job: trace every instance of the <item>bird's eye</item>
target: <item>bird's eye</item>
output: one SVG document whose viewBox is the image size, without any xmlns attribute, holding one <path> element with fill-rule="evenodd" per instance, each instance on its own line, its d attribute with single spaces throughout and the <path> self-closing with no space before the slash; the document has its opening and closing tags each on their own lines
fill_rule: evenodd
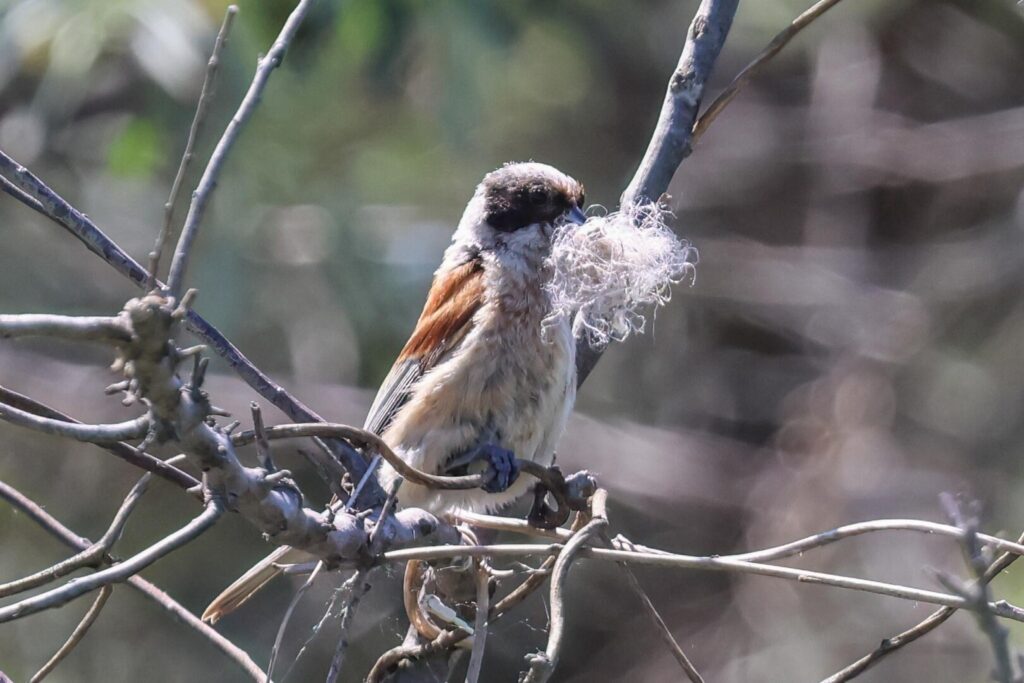
<svg viewBox="0 0 1024 683">
<path fill-rule="evenodd" d="M 548 202 L 548 196 L 545 190 L 541 189 L 533 189 L 530 193 L 530 200 L 532 204 L 537 205 L 542 205 Z"/>
<path fill-rule="evenodd" d="M 578 199 L 577 205 L 580 209 L 584 209 L 586 205 L 585 200 L 585 195 L 581 192 Z"/>
</svg>

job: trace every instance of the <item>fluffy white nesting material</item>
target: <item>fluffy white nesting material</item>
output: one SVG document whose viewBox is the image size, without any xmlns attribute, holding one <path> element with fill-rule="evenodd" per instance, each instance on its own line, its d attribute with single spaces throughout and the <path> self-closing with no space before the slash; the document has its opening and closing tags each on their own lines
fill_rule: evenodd
<svg viewBox="0 0 1024 683">
<path fill-rule="evenodd" d="M 666 303 L 671 297 L 671 285 L 687 280 L 694 281 L 697 252 L 688 242 L 677 237 L 666 225 L 667 212 L 652 203 L 589 218 L 582 226 L 568 226 L 556 235 L 550 258 L 552 277 L 547 287 L 553 310 L 546 320 L 548 324 L 564 318 L 571 320 L 574 336 L 586 335 L 592 345 L 603 345 L 611 341 L 622 341 L 632 333 L 643 333 L 648 310 Z"/>
</svg>

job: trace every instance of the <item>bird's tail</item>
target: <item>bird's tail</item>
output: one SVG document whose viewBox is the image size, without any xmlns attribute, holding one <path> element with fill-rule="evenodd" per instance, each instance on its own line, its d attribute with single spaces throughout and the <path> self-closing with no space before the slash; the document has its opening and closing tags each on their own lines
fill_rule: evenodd
<svg viewBox="0 0 1024 683">
<path fill-rule="evenodd" d="M 239 607 L 271 580 L 281 572 L 280 565 L 304 562 L 313 557 L 306 552 L 286 546 L 281 546 L 246 572 L 225 589 L 211 602 L 202 615 L 202 620 L 212 624 Z"/>
</svg>

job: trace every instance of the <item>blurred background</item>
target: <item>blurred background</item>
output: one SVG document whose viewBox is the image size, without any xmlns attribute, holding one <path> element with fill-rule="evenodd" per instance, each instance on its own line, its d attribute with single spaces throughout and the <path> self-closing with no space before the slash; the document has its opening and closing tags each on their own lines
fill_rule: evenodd
<svg viewBox="0 0 1024 683">
<path fill-rule="evenodd" d="M 938 493 L 963 492 L 983 502 L 985 530 L 1016 536 L 1024 526 L 1021 438 L 1024 434 L 1024 244 L 1024 9 L 1012 0 L 862 0 L 841 4 L 794 41 L 713 125 L 672 183 L 675 225 L 701 252 L 697 278 L 651 321 L 646 335 L 610 349 L 584 388 L 559 457 L 566 469 L 592 468 L 610 490 L 613 527 L 636 541 L 684 553 L 726 553 L 777 544 L 840 524 L 883 517 L 943 519 Z M 504 161 L 534 159 L 556 165 L 586 183 L 588 200 L 612 209 L 644 150 L 696 1 L 415 3 L 407 0 L 321 1 L 310 16 L 230 159 L 199 238 L 189 282 L 200 290 L 197 308 L 265 370 L 325 417 L 360 424 L 374 391 L 415 322 L 431 275 L 476 182 Z M 151 249 L 225 2 L 214 0 L 0 0 L 0 148 L 39 174 L 139 260 Z M 818 681 L 930 613 L 926 605 L 770 579 L 643 568 L 637 573 L 707 681 Z M 108 314 L 136 290 L 58 228 L 5 196 L 0 197 L 0 311 Z M 83 643 L 51 676 L 52 681 L 246 680 L 209 646 L 122 586 Z M 613 566 L 579 563 L 569 597 L 569 641 L 557 678 L 566 681 L 679 681 L 679 672 Z M 79 533 L 97 539 L 138 473 L 100 450 L 0 425 L 0 478 L 20 488 Z M 130 413 L 101 391 L 111 381 L 105 349 L 36 340 L 0 342 L 0 382 L 86 420 L 124 420 Z M 786 564 L 934 589 L 933 567 L 965 574 L 958 548 L 947 540 L 897 533 L 847 540 Z M 143 573 L 197 613 L 226 584 L 270 549 L 246 523 L 231 515 L 204 537 Z M 987 681 L 990 651 L 969 615 L 963 614 L 862 677 L 864 681 Z M 269 45 L 293 4 L 243 0 L 188 188 L 249 83 L 258 53 Z M 24 681 L 55 651 L 88 606 L 84 601 L 0 627 L 0 671 Z M 710 89 L 716 92 L 808 3 L 796 0 L 743 2 Z M 396 569 L 361 605 L 348 680 L 354 680 L 403 633 Z M 543 647 L 547 608 L 540 593 L 489 638 L 485 680 L 512 680 L 525 652 Z M 0 505 L 0 582 L 38 570 L 68 553 L 31 523 Z M 282 613 L 295 586 L 283 579 L 218 627 L 264 666 Z M 197 510 L 180 492 L 156 481 L 117 549 L 125 556 L 187 521 Z M 341 578 L 333 575 L 310 593 L 294 618 L 282 656 L 290 663 Z M 331 621 L 288 680 L 322 680 L 334 645 Z M 254 394 L 214 360 L 215 402 L 245 415 Z M 1024 568 L 1007 571 L 995 584 L 995 596 L 1024 604 Z M 302 471 L 294 446 L 280 445 L 277 458 Z M 319 504 L 327 493 L 304 472 L 307 493 Z M 1024 651 L 1024 628 L 1012 627 L 1012 645 Z"/>
</svg>

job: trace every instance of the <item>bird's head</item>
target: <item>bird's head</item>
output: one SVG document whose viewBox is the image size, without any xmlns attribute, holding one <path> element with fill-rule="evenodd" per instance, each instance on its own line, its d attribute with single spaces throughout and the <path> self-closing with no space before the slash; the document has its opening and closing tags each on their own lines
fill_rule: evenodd
<svg viewBox="0 0 1024 683">
<path fill-rule="evenodd" d="M 512 256 L 543 258 L 549 253 L 554 232 L 566 226 L 582 224 L 586 219 L 584 212 L 584 189 L 581 183 L 551 166 L 533 162 L 507 164 L 485 176 L 467 207 L 453 240 L 455 247 Z"/>
</svg>

